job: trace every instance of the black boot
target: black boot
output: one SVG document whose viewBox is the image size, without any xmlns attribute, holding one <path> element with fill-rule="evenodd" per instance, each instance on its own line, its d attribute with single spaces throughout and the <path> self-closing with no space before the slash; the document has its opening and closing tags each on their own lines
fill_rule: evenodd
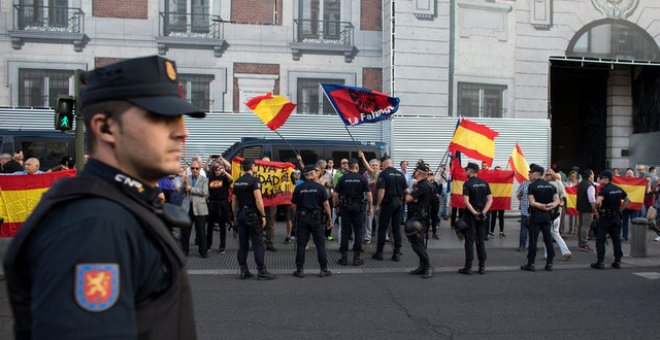
<svg viewBox="0 0 660 340">
<path fill-rule="evenodd" d="M 427 279 L 432 277 L 433 270 L 431 266 L 429 265 L 427 265 L 424 270 L 424 273 L 422 274 L 422 278 Z"/>
<path fill-rule="evenodd" d="M 323 277 L 327 277 L 331 276 L 332 273 L 326 268 L 328 267 L 322 267 L 320 271 L 320 272 L 319 276 L 323 278 Z"/>
<path fill-rule="evenodd" d="M 381 261 L 383 260 L 383 256 L 382 252 L 377 252 L 372 255 L 372 257 L 373 259 Z"/>
<path fill-rule="evenodd" d="M 353 261 L 353 266 L 359 266 L 363 264 L 364 262 L 364 261 L 360 256 L 360 252 L 356 251 L 354 254 Z"/>
<path fill-rule="evenodd" d="M 596 263 L 591 263 L 591 268 L 603 270 L 601 269 L 604 269 L 604 264 L 601 262 L 594 262 Z"/>
<path fill-rule="evenodd" d="M 346 250 L 341 252 L 341 258 L 336 262 L 340 265 L 344 266 L 348 265 L 347 254 Z"/>
<path fill-rule="evenodd" d="M 419 267 L 409 272 L 412 275 L 420 275 L 424 274 L 425 270 L 426 270 L 425 266 L 421 265 Z"/>
<path fill-rule="evenodd" d="M 293 272 L 293 276 L 299 278 L 303 278 L 304 276 L 304 272 L 302 268 L 301 268 L 297 269 L 297 270 Z"/>
<path fill-rule="evenodd" d="M 259 280 L 270 280 L 275 279 L 275 276 L 271 273 L 267 271 L 265 267 L 259 270 L 257 278 Z"/>
<path fill-rule="evenodd" d="M 529 263 L 525 265 L 521 265 L 521 270 L 526 271 L 534 272 L 535 271 L 535 267 L 533 263 Z"/>
<path fill-rule="evenodd" d="M 248 270 L 247 266 L 245 266 L 240 268 L 240 278 L 241 280 L 248 279 L 253 277 L 253 274 Z"/>
<path fill-rule="evenodd" d="M 466 275 L 472 275 L 472 272 L 471 267 L 467 266 L 465 266 L 465 267 L 458 270 L 458 273 Z"/>
</svg>

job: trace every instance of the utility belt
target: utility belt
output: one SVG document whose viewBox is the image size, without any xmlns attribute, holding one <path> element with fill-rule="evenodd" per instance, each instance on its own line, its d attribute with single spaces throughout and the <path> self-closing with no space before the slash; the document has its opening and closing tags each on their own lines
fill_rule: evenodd
<svg viewBox="0 0 660 340">
<path fill-rule="evenodd" d="M 619 210 L 617 209 L 599 209 L 599 216 L 602 218 L 620 218 L 621 214 Z"/>
<path fill-rule="evenodd" d="M 403 198 L 400 196 L 390 196 L 388 199 L 386 194 L 386 199 L 384 199 L 382 204 L 399 206 L 402 205 L 403 201 Z"/>
<path fill-rule="evenodd" d="M 544 213 L 551 214 L 549 213 L 551 212 L 547 211 L 534 207 L 530 206 L 528 210 L 528 211 L 530 214 L 535 213 Z"/>
<path fill-rule="evenodd" d="M 423 220 L 427 219 L 429 218 L 429 214 L 428 211 L 424 210 L 409 210 L 409 215 L 408 219 Z"/>
<path fill-rule="evenodd" d="M 308 217 L 317 220 L 321 220 L 322 214 L 321 215 L 321 210 L 316 209 L 300 208 L 298 210 L 298 215 L 301 217 Z"/>
<path fill-rule="evenodd" d="M 363 198 L 353 197 L 340 196 L 338 201 L 338 205 L 340 209 L 345 210 L 348 212 L 362 212 L 366 210 L 366 205 L 367 201 Z"/>
<path fill-rule="evenodd" d="M 239 212 L 251 217 L 251 215 L 260 215 L 258 209 L 255 207 L 245 206 L 241 206 L 243 207 L 239 207 Z"/>
</svg>

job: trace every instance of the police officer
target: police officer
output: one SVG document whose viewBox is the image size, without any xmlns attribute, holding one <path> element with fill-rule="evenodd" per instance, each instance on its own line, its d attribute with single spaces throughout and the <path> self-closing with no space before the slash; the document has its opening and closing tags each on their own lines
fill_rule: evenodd
<svg viewBox="0 0 660 340">
<path fill-rule="evenodd" d="M 239 237 L 239 249 L 237 253 L 237 258 L 240 269 L 240 279 L 247 279 L 253 277 L 247 266 L 247 258 L 249 250 L 249 243 L 251 240 L 257 267 L 259 280 L 267 280 L 274 279 L 273 275 L 267 271 L 264 260 L 265 254 L 265 246 L 264 242 L 263 229 L 266 223 L 266 218 L 259 179 L 254 176 L 256 168 L 254 161 L 250 159 L 244 159 L 241 163 L 241 168 L 246 173 L 234 182 L 232 201 L 232 211 L 237 225 Z"/>
<path fill-rule="evenodd" d="M 305 247 L 311 234 L 317 249 L 317 256 L 320 267 L 320 277 L 326 277 L 331 275 L 327 265 L 327 258 L 324 233 L 325 229 L 332 229 L 331 213 L 327 194 L 325 188 L 317 182 L 319 171 L 313 163 L 304 167 L 305 181 L 295 188 L 292 198 L 292 211 L 297 217 L 297 229 L 296 270 L 293 275 L 300 278 L 304 277 Z M 326 222 L 326 227 L 323 226 L 323 213 L 327 217 Z"/>
<path fill-rule="evenodd" d="M 364 238 L 364 231 L 365 211 L 370 214 L 372 207 L 372 195 L 366 178 L 359 174 L 359 164 L 357 160 L 353 159 L 349 165 L 349 172 L 340 178 L 333 194 L 333 205 L 336 206 L 340 213 L 342 226 L 340 247 L 341 257 L 338 261 L 338 265 L 348 265 L 347 253 L 349 240 L 352 229 L 354 233 L 354 240 L 353 249 L 354 253 L 353 262 L 353 266 L 359 266 L 364 262 L 360 257 L 362 250 L 362 241 Z"/>
<path fill-rule="evenodd" d="M 383 169 L 377 180 L 377 203 L 375 209 L 379 216 L 378 238 L 377 249 L 372 258 L 378 260 L 383 260 L 383 250 L 387 233 L 387 228 L 391 224 L 394 241 L 394 247 L 392 260 L 397 262 L 400 260 L 402 240 L 401 231 L 401 224 L 403 204 L 403 199 L 407 189 L 407 185 L 405 177 L 403 173 L 393 167 L 392 160 L 386 156 L 380 161 Z"/>
<path fill-rule="evenodd" d="M 610 171 L 604 171 L 599 174 L 600 180 L 600 184 L 603 186 L 598 193 L 597 201 L 598 211 L 598 217 L 596 245 L 597 253 L 597 262 L 590 264 L 593 269 L 604 269 L 605 242 L 608 233 L 612 240 L 614 255 L 614 261 L 611 266 L 619 270 L 621 266 L 620 262 L 623 255 L 621 248 L 621 242 L 620 238 L 621 228 L 621 212 L 626 209 L 630 201 L 625 191 L 618 186 L 611 183 L 612 175 Z M 623 205 L 620 204 L 623 199 Z"/>
<path fill-rule="evenodd" d="M 469 179 L 463 184 L 463 196 L 465 207 L 464 219 L 469 226 L 465 232 L 465 266 L 458 271 L 460 274 L 471 275 L 472 271 L 471 269 L 474 256 L 474 243 L 476 243 L 476 250 L 479 263 L 479 274 L 485 274 L 485 262 L 487 257 L 484 244 L 484 240 L 487 236 L 487 220 L 488 212 L 492 204 L 492 194 L 489 185 L 483 180 L 477 177 L 479 166 L 475 163 L 469 162 L 466 168 L 466 172 Z"/>
<path fill-rule="evenodd" d="M 430 183 L 427 179 L 429 171 L 429 167 L 424 164 L 419 164 L 413 174 L 415 184 L 412 192 L 406 195 L 405 199 L 408 206 L 408 214 L 405 226 L 405 232 L 414 252 L 418 255 L 420 264 L 418 268 L 409 273 L 413 275 L 422 275 L 423 279 L 432 277 L 432 269 L 426 248 L 424 243 L 428 232 L 430 219 L 429 215 L 431 202 L 433 194 L 433 190 Z"/>
<path fill-rule="evenodd" d="M 182 141 L 188 134 L 181 114 L 204 118 L 204 112 L 179 98 L 177 71 L 174 62 L 157 56 L 127 60 L 84 73 L 85 84 L 78 102 L 84 118 L 90 156 L 85 168 L 77 177 L 60 180 L 53 185 L 16 235 L 4 259 L 5 272 L 15 321 L 15 338 L 20 339 L 88 339 L 102 338 L 131 339 L 195 339 L 196 335 L 191 296 L 184 256 L 167 226 L 180 227 L 191 224 L 188 216 L 178 207 L 160 203 L 156 186 L 158 179 L 179 171 Z"/>
<path fill-rule="evenodd" d="M 527 258 L 529 262 L 525 265 L 521 265 L 521 270 L 528 271 L 535 271 L 534 265 L 536 254 L 538 235 L 542 232 L 547 255 L 547 261 L 545 266 L 545 270 L 552 271 L 554 252 L 551 230 L 552 219 L 550 215 L 550 211 L 556 208 L 560 203 L 559 197 L 556 188 L 542 178 L 544 171 L 543 167 L 536 165 L 530 169 L 530 183 L 528 189 L 528 194 L 530 215 L 528 223 L 529 239 L 528 253 Z"/>
</svg>

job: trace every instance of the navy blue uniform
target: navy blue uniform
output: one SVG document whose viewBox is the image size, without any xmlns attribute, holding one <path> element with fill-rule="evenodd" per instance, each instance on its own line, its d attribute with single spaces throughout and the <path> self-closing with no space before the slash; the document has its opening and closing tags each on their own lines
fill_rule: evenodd
<svg viewBox="0 0 660 340">
<path fill-rule="evenodd" d="M 247 267 L 247 258 L 249 251 L 249 243 L 251 240 L 257 267 L 260 271 L 264 269 L 265 247 L 262 230 L 262 217 L 257 207 L 254 192 L 261 190 L 261 185 L 258 179 L 249 173 L 246 173 L 234 182 L 234 187 L 233 192 L 234 198 L 237 202 L 238 211 L 236 224 L 237 223 L 239 238 L 239 249 L 237 253 L 237 258 L 239 266 L 245 270 Z"/>
<path fill-rule="evenodd" d="M 403 204 L 403 199 L 407 185 L 404 174 L 392 167 L 389 167 L 381 172 L 377 180 L 377 190 L 384 189 L 385 191 L 384 196 L 380 204 L 379 225 L 378 234 L 377 253 L 382 253 L 385 243 L 387 232 L 387 228 L 391 223 L 394 242 L 394 253 L 397 254 L 400 250 L 402 244 L 401 227 L 401 223 Z"/>
<path fill-rule="evenodd" d="M 322 223 L 324 211 L 324 202 L 328 201 L 328 196 L 324 187 L 315 181 L 307 179 L 295 188 L 292 198 L 292 204 L 296 204 L 296 213 L 297 217 L 296 230 L 297 239 L 296 260 L 295 260 L 297 269 L 302 271 L 304 267 L 305 257 L 305 247 L 311 235 L 317 248 L 317 256 L 319 264 L 322 270 L 327 268 L 327 257 L 325 245 L 324 228 Z"/>
<path fill-rule="evenodd" d="M 487 256 L 485 249 L 484 240 L 487 236 L 487 219 L 483 220 L 479 220 L 466 208 L 464 212 L 464 218 L 472 226 L 465 231 L 465 241 L 464 245 L 465 253 L 465 268 L 471 268 L 474 257 L 474 245 L 476 242 L 476 250 L 480 268 L 484 267 Z M 490 187 L 487 182 L 475 176 L 467 180 L 463 186 L 463 196 L 468 196 L 470 204 L 478 212 L 482 212 L 487 203 L 487 196 L 492 194 Z"/>
<path fill-rule="evenodd" d="M 530 236 L 527 256 L 529 264 L 534 264 L 536 255 L 537 245 L 537 240 L 540 232 L 543 234 L 544 243 L 547 251 L 547 264 L 552 264 L 555 253 L 554 250 L 551 232 L 552 219 L 549 211 L 544 211 L 530 206 L 530 213 L 528 227 Z M 553 198 L 557 193 L 556 188 L 545 180 L 540 179 L 531 183 L 528 188 L 528 195 L 533 196 L 536 202 L 542 204 L 553 203 Z"/>
<path fill-rule="evenodd" d="M 365 177 L 357 173 L 349 172 L 343 176 L 338 182 L 335 188 L 335 192 L 340 196 L 341 226 L 342 224 L 340 250 L 343 254 L 347 252 L 349 239 L 352 231 L 354 232 L 354 237 L 353 252 L 362 252 L 362 241 L 364 238 L 364 228 L 366 199 L 365 195 L 370 192 L 368 182 Z"/>
<path fill-rule="evenodd" d="M 627 193 L 620 187 L 610 182 L 599 190 L 598 195 L 603 198 L 599 211 L 599 218 L 597 226 L 597 237 L 596 241 L 597 257 L 598 264 L 604 261 L 605 247 L 605 243 L 608 233 L 612 240 L 615 262 L 620 262 L 623 255 L 621 248 L 621 242 L 620 238 L 621 230 L 621 215 L 620 211 L 621 205 L 621 201 L 627 197 Z"/>
<path fill-rule="evenodd" d="M 416 185 L 410 195 L 416 200 L 414 202 L 408 203 L 408 212 L 407 221 L 409 222 L 415 220 L 419 221 L 422 224 L 423 228 L 417 237 L 409 237 L 413 251 L 418 255 L 420 262 L 420 267 L 425 267 L 429 266 L 429 258 L 424 244 L 424 240 L 427 234 L 429 226 L 429 215 L 430 205 L 433 195 L 433 189 L 427 180 L 420 180 Z"/>
</svg>

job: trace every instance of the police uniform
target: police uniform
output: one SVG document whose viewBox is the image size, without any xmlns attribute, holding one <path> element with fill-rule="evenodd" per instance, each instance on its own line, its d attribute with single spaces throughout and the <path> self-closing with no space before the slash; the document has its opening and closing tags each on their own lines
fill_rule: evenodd
<svg viewBox="0 0 660 340">
<path fill-rule="evenodd" d="M 429 214 L 433 193 L 433 189 L 429 180 L 421 180 L 416 183 L 413 191 L 410 194 L 414 201 L 408 203 L 408 211 L 405 229 L 406 234 L 413 250 L 419 258 L 419 267 L 409 273 L 415 275 L 425 275 L 422 277 L 431 278 L 431 267 L 429 257 L 425 245 L 425 241 L 429 227 Z M 416 170 L 428 172 L 428 167 L 422 166 Z"/>
<path fill-rule="evenodd" d="M 187 225 L 191 221 L 180 208 L 168 204 L 162 205 L 157 198 L 157 190 L 98 160 L 92 155 L 84 170 L 76 177 L 57 181 L 45 195 L 18 232 L 4 258 L 5 271 L 15 322 L 15 338 L 20 339 L 66 339 L 115 338 L 165 339 L 195 339 L 196 335 L 191 296 L 184 256 L 167 227 Z M 128 60 L 86 73 L 87 85 L 81 94 L 81 107 L 95 103 L 121 99 L 158 115 L 177 116 L 184 114 L 203 117 L 204 112 L 179 99 L 174 62 L 155 56 Z"/>
<path fill-rule="evenodd" d="M 328 199 L 327 193 L 324 187 L 320 184 L 313 180 L 306 179 L 301 184 L 295 187 L 292 197 L 292 203 L 296 208 L 296 257 L 295 261 L 297 270 L 293 273 L 296 277 L 302 277 L 304 268 L 305 256 L 305 248 L 310 237 L 310 233 L 313 238 L 317 251 L 317 256 L 321 271 L 321 276 L 329 276 L 324 233 L 325 228 L 322 223 L 324 211 L 324 204 Z M 307 165 L 304 170 L 305 173 L 316 170 L 314 165 Z"/>
<path fill-rule="evenodd" d="M 611 267 L 620 268 L 620 262 L 623 255 L 621 248 L 621 241 L 620 237 L 621 231 L 621 201 L 627 198 L 627 193 L 621 188 L 611 182 L 612 175 L 608 172 L 603 172 L 600 177 L 608 177 L 611 181 L 598 191 L 598 196 L 603 197 L 601 204 L 598 210 L 599 218 L 597 225 L 596 250 L 597 250 L 597 262 L 592 264 L 592 268 L 603 269 L 603 265 L 605 252 L 605 244 L 608 233 L 612 240 L 614 255 L 614 262 Z"/>
<path fill-rule="evenodd" d="M 236 222 L 237 224 L 239 240 L 239 249 L 237 253 L 237 259 L 241 271 L 240 278 L 244 279 L 252 277 L 247 265 L 247 258 L 249 251 L 249 242 L 252 242 L 252 246 L 254 254 L 254 258 L 257 265 L 259 279 L 271 279 L 272 275 L 267 272 L 264 261 L 265 255 L 265 248 L 262 221 L 262 216 L 258 209 L 254 192 L 261 190 L 261 185 L 258 179 L 249 173 L 246 173 L 234 182 L 233 193 L 238 209 Z"/>
<path fill-rule="evenodd" d="M 468 209 L 464 209 L 464 218 L 470 227 L 465 232 L 465 240 L 464 244 L 465 254 L 465 266 L 460 272 L 466 274 L 470 274 L 474 255 L 474 245 L 476 242 L 476 250 L 479 263 L 479 272 L 483 274 L 487 257 L 484 241 L 487 236 L 487 220 L 482 212 L 485 208 L 488 200 L 488 196 L 492 194 L 489 184 L 480 178 L 474 176 L 466 181 L 463 186 L 463 196 L 468 196 L 470 204 L 479 214 L 474 216 Z M 475 163 L 471 163 L 467 165 L 470 166 Z M 475 167 L 478 172 L 478 165 Z"/>
<path fill-rule="evenodd" d="M 362 253 L 362 241 L 364 238 L 364 228 L 366 201 L 365 195 L 371 192 L 368 183 L 364 176 L 354 172 L 348 172 L 340 179 L 335 188 L 335 192 L 339 195 L 339 203 L 341 218 L 341 235 L 340 250 L 342 257 L 337 263 L 344 265 L 348 263 L 346 258 L 351 230 L 354 232 L 354 241 L 353 246 L 354 256 L 353 265 L 357 266 L 363 263 L 360 257 L 360 253 Z"/>
<path fill-rule="evenodd" d="M 405 177 L 403 173 L 393 167 L 388 167 L 381 172 L 377 180 L 377 190 L 384 189 L 384 194 L 380 207 L 378 235 L 377 251 L 373 256 L 374 259 L 381 260 L 386 238 L 388 226 L 391 224 L 394 241 L 394 247 L 392 259 L 399 262 L 400 250 L 402 244 L 401 227 L 403 208 L 403 199 L 407 185 Z"/>
<path fill-rule="evenodd" d="M 552 263 L 555 254 L 553 244 L 551 232 L 552 219 L 549 211 L 545 211 L 531 206 L 530 202 L 530 214 L 528 222 L 529 238 L 528 254 L 527 257 L 528 261 L 527 265 L 520 266 L 522 270 L 535 271 L 534 265 L 537 249 L 537 240 L 540 232 L 543 234 L 543 238 L 547 254 L 546 270 L 552 270 Z M 528 196 L 533 196 L 536 203 L 545 204 L 552 203 L 558 190 L 550 183 L 542 179 L 539 179 L 529 184 L 528 191 Z M 537 166 L 531 169 L 531 172 L 538 172 L 543 173 L 543 167 Z"/>
</svg>

